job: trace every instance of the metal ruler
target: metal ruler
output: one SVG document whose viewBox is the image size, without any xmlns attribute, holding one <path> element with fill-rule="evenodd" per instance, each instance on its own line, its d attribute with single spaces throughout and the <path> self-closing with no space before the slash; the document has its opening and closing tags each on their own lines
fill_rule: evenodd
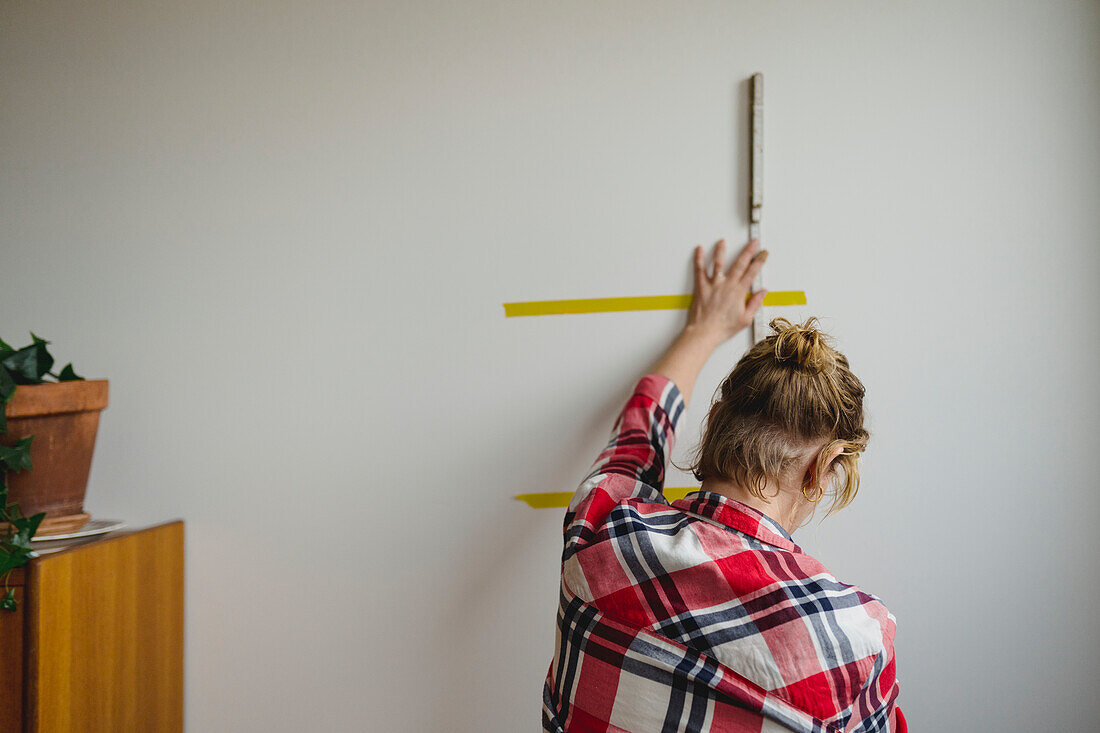
<svg viewBox="0 0 1100 733">
<path fill-rule="evenodd" d="M 763 73 L 755 73 L 751 78 L 750 87 L 751 141 L 750 167 L 751 187 L 749 206 L 749 239 L 759 239 L 763 250 L 762 231 L 763 163 L 763 114 L 764 110 L 763 91 Z M 755 344 L 767 336 L 767 325 L 764 309 L 760 308 L 755 315 L 751 329 L 751 340 Z M 753 292 L 758 291 L 763 288 L 762 270 L 753 281 Z"/>
</svg>

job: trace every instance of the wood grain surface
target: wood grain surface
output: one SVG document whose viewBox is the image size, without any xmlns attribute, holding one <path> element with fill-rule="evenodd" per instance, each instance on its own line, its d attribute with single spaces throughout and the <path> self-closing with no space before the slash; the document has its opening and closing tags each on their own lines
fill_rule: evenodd
<svg viewBox="0 0 1100 733">
<path fill-rule="evenodd" d="M 18 568 L 12 572 L 7 581 L 7 587 L 14 588 L 18 608 L 14 612 L 0 610 L 0 733 L 20 733 L 22 728 L 23 669 L 24 601 L 24 568 Z M 0 590 L 6 592 L 1 585 Z"/>
<path fill-rule="evenodd" d="M 174 522 L 136 532 L 125 533 L 34 560 L 29 566 L 28 582 L 25 715 L 27 732 L 56 733 L 75 731 L 183 731 L 183 577 L 184 523 Z"/>
</svg>

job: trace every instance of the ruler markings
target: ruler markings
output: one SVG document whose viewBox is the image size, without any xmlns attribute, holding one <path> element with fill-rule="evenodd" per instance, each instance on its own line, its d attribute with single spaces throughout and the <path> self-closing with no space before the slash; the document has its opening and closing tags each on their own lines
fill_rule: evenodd
<svg viewBox="0 0 1100 733">
<path fill-rule="evenodd" d="M 763 165 L 764 155 L 763 124 L 764 103 L 763 94 L 763 74 L 756 73 L 751 77 L 750 106 L 750 167 L 751 189 L 749 205 L 749 238 L 758 240 L 762 250 Z M 751 327 L 750 340 L 755 344 L 766 337 L 766 320 L 762 307 L 755 315 Z M 758 291 L 764 288 L 762 270 L 754 280 L 753 290 Z"/>
</svg>

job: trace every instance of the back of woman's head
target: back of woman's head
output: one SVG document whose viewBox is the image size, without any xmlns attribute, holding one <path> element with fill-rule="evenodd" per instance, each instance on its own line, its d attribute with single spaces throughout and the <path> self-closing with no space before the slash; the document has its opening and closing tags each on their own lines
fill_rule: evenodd
<svg viewBox="0 0 1100 733">
<path fill-rule="evenodd" d="M 858 459 L 870 436 L 863 426 L 863 384 L 850 370 L 848 360 L 830 345 L 827 336 L 817 329 L 815 317 L 799 325 L 778 317 L 770 322 L 773 333 L 749 349 L 724 381 L 708 415 L 696 458 L 690 468 L 699 481 L 711 478 L 733 480 L 759 498 L 767 500 L 763 492 L 770 478 L 779 486 L 781 473 L 807 459 L 809 451 L 824 443 L 817 453 L 812 486 L 819 481 L 828 458 L 839 446 L 841 453 L 830 469 L 834 499 L 829 514 L 851 503 L 859 487 Z"/>
</svg>

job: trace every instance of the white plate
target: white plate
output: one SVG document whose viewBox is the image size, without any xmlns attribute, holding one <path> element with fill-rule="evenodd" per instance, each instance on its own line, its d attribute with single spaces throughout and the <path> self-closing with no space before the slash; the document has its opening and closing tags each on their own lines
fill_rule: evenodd
<svg viewBox="0 0 1100 733">
<path fill-rule="evenodd" d="M 98 535 L 117 530 L 126 526 L 124 521 L 119 520 L 101 519 L 91 519 L 82 529 L 72 532 L 46 536 L 36 536 L 31 538 L 31 542 L 48 542 L 56 540 L 70 539 Z"/>
</svg>

